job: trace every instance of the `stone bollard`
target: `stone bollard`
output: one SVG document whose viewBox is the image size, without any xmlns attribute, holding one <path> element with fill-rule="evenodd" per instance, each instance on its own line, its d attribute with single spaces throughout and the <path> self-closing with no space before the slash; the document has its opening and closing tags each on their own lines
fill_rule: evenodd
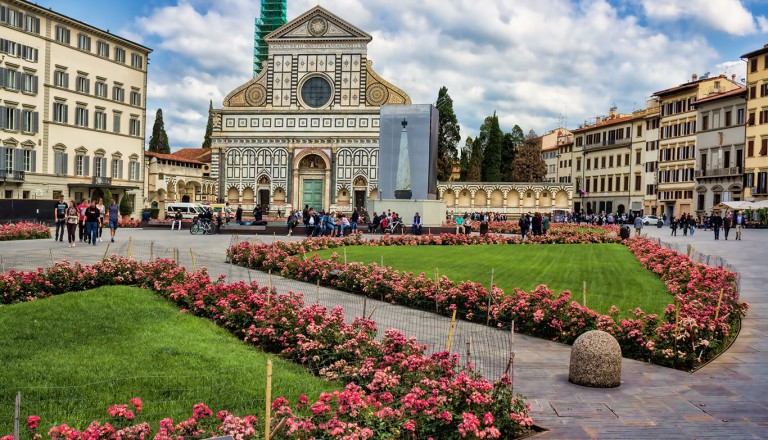
<svg viewBox="0 0 768 440">
<path fill-rule="evenodd" d="M 572 346 L 569 371 L 569 382 L 583 386 L 602 388 L 618 387 L 621 382 L 621 366 L 622 358 L 621 349 L 616 339 L 608 333 L 598 330 L 593 330 L 580 335 Z"/>
</svg>

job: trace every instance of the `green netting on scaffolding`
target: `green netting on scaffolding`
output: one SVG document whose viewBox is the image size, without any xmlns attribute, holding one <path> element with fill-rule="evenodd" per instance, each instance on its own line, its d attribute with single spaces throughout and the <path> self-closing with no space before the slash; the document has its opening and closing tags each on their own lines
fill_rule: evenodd
<svg viewBox="0 0 768 440">
<path fill-rule="evenodd" d="M 262 70 L 263 64 L 268 58 L 268 47 L 264 39 L 264 37 L 286 23 L 286 16 L 287 0 L 262 0 L 260 17 L 255 20 L 254 45 L 254 50 L 253 73 L 255 78 Z"/>
</svg>

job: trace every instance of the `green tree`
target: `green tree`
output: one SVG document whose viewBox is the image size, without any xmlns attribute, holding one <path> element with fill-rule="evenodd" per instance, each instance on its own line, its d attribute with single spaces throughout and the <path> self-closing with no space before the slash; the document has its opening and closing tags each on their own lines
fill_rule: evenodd
<svg viewBox="0 0 768 440">
<path fill-rule="evenodd" d="M 124 216 L 131 215 L 133 212 L 133 207 L 131 203 L 130 199 L 126 193 L 121 199 L 119 205 L 119 210 L 120 214 Z"/>
<path fill-rule="evenodd" d="M 202 148 L 211 148 L 211 138 L 213 126 L 213 112 L 212 99 L 209 103 L 209 109 L 208 120 L 204 137 L 204 140 L 202 144 Z"/>
<path fill-rule="evenodd" d="M 501 179 L 504 181 L 510 182 L 514 181 L 513 176 L 513 166 L 516 150 L 522 146 L 525 141 L 525 136 L 523 130 L 516 124 L 510 132 L 505 134 L 502 144 L 501 175 Z"/>
<path fill-rule="evenodd" d="M 461 138 L 460 133 L 460 127 L 453 109 L 453 102 L 444 85 L 439 91 L 436 103 L 436 107 L 439 112 L 439 119 L 437 173 L 438 180 L 444 182 L 449 181 L 452 173 L 455 162 L 458 158 L 458 144 Z"/>
<path fill-rule="evenodd" d="M 460 181 L 466 181 L 469 169 L 470 163 L 470 159 L 473 141 L 472 137 L 468 137 L 465 142 L 465 147 L 461 148 L 460 171 Z"/>
<path fill-rule="evenodd" d="M 151 137 L 149 143 L 149 151 L 158 153 L 167 154 L 171 152 L 167 135 L 164 128 L 164 124 L 162 112 L 162 109 L 157 109 L 156 116 L 154 123 Z"/>
<path fill-rule="evenodd" d="M 106 187 L 103 191 L 103 195 L 102 196 L 105 207 L 107 207 L 110 205 L 112 196 L 111 191 L 107 188 Z"/>
<path fill-rule="evenodd" d="M 540 182 L 545 179 L 547 169 L 545 161 L 541 158 L 541 139 L 532 129 L 527 136 L 523 145 L 517 149 L 513 165 L 513 181 L 518 182 Z"/>
<path fill-rule="evenodd" d="M 483 142 L 482 179 L 486 182 L 497 182 L 501 180 L 502 148 L 503 139 L 504 135 L 500 128 L 498 117 L 495 111 L 494 114 L 486 119 L 483 127 L 481 127 L 481 135 Z"/>
<path fill-rule="evenodd" d="M 477 137 L 472 143 L 466 180 L 472 182 L 478 182 L 482 180 L 482 159 L 483 157 L 482 144 Z"/>
</svg>

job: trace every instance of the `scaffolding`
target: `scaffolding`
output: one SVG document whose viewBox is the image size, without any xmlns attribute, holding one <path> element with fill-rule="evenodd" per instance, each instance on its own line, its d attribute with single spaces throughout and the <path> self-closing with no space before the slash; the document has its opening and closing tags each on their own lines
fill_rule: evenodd
<svg viewBox="0 0 768 440">
<path fill-rule="evenodd" d="M 268 47 L 264 39 L 265 36 L 274 31 L 286 23 L 286 16 L 287 0 L 261 0 L 261 10 L 260 17 L 255 20 L 253 73 L 255 78 L 261 71 L 263 64 L 268 58 Z"/>
</svg>

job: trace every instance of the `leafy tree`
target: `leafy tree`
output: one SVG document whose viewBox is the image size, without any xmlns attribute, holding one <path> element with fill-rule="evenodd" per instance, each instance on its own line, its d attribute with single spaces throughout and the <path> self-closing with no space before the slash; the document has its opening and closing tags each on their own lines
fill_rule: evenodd
<svg viewBox="0 0 768 440">
<path fill-rule="evenodd" d="M 120 214 L 124 216 L 131 215 L 133 212 L 133 208 L 129 198 L 127 194 L 125 194 L 121 199 L 119 205 L 119 210 Z"/>
<path fill-rule="evenodd" d="M 202 148 L 211 148 L 211 138 L 213 126 L 213 114 L 212 99 L 209 103 L 209 111 L 208 120 L 204 137 L 204 140 L 202 144 Z"/>
<path fill-rule="evenodd" d="M 436 106 L 439 112 L 438 152 L 437 167 L 437 176 L 439 181 L 449 181 L 451 176 L 454 164 L 458 157 L 458 150 L 457 146 L 461 138 L 460 133 L 460 127 L 453 109 L 453 102 L 444 85 L 439 91 Z"/>
<path fill-rule="evenodd" d="M 465 142 L 465 147 L 461 149 L 460 170 L 460 181 L 466 181 L 469 169 L 471 152 L 472 148 L 473 140 L 471 137 L 468 137 Z"/>
<path fill-rule="evenodd" d="M 540 182 L 545 179 L 547 168 L 545 162 L 541 156 L 541 140 L 532 129 L 527 136 L 523 145 L 516 152 L 513 164 L 513 181 L 518 182 Z"/>
<path fill-rule="evenodd" d="M 157 109 L 156 116 L 154 123 L 151 137 L 149 143 L 149 151 L 158 153 L 167 154 L 171 152 L 167 135 L 164 128 L 162 109 Z"/>
<path fill-rule="evenodd" d="M 500 128 L 497 114 L 495 113 L 486 119 L 484 124 L 485 128 L 481 127 L 481 137 L 483 137 L 483 142 L 482 179 L 486 182 L 497 182 L 501 180 L 502 148 L 502 144 L 504 135 Z"/>
</svg>

